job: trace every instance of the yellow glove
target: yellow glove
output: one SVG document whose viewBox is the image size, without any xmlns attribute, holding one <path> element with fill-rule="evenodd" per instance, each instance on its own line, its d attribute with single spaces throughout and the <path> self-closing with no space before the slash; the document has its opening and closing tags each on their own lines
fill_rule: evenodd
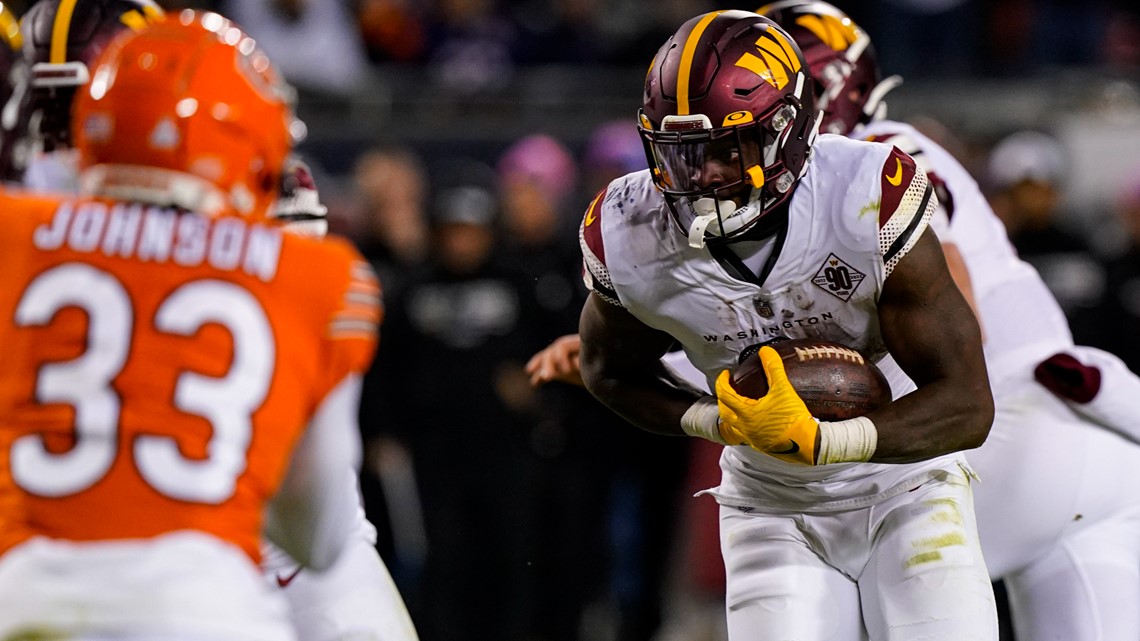
<svg viewBox="0 0 1140 641">
<path fill-rule="evenodd" d="M 720 430 L 726 441 L 741 441 L 760 451 L 787 461 L 813 465 L 816 461 L 816 443 L 819 426 L 787 378 L 781 358 L 773 348 L 767 346 L 760 348 L 759 355 L 769 386 L 768 392 L 761 399 L 751 399 L 740 395 L 731 387 L 729 370 L 722 371 L 715 384 L 720 416 Z"/>
</svg>

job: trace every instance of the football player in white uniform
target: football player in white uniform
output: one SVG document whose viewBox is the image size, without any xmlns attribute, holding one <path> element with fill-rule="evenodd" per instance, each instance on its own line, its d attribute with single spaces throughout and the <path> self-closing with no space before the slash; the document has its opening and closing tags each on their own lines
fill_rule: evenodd
<svg viewBox="0 0 1140 641">
<path fill-rule="evenodd" d="M 995 421 L 986 444 L 966 456 L 982 478 L 974 497 L 983 551 L 993 578 L 1006 581 L 1017 639 L 1081 641 L 1140 638 L 1140 526 L 1140 448 L 1101 426 L 1135 437 L 1140 424 L 1140 391 L 1125 397 L 1117 391 L 1140 385 L 1116 358 L 1097 350 L 1074 346 L 1064 315 L 1036 271 L 1018 258 L 1003 229 L 972 177 L 946 150 L 908 124 L 886 120 L 882 97 L 898 78 L 883 80 L 867 35 L 829 3 L 792 1 L 769 4 L 759 10 L 786 28 L 801 47 L 820 85 L 824 130 L 892 144 L 911 155 L 940 190 L 940 206 L 931 221 L 941 240 L 953 275 L 972 301 L 983 331 L 985 355 L 996 406 Z"/>
<path fill-rule="evenodd" d="M 749 11 L 726 11 L 700 15 L 686 22 L 659 51 L 647 76 L 640 125 L 651 168 L 616 179 L 593 200 L 579 229 L 590 293 L 580 322 L 582 378 L 590 392 L 634 424 L 651 432 L 704 437 L 724 445 L 721 485 L 708 491 L 721 504 L 721 543 L 727 571 L 727 625 L 732 639 L 828 641 L 866 639 L 997 639 L 996 610 L 974 523 L 969 469 L 959 451 L 979 446 L 987 435 L 993 412 L 977 323 L 952 280 L 934 235 L 925 229 L 937 202 L 926 175 L 909 156 L 888 145 L 819 135 L 812 85 L 802 55 L 785 30 Z M 745 348 L 778 335 L 825 338 L 843 343 L 874 359 L 893 382 L 895 400 L 865 417 L 843 422 L 818 422 L 792 389 L 772 348 L 759 349 L 772 388 L 760 401 L 739 397 L 727 383 L 727 371 Z M 659 359 L 676 340 L 716 391 L 715 398 L 673 381 Z"/>
<path fill-rule="evenodd" d="M 14 161 L 7 171 L 22 175 L 24 186 L 35 191 L 70 192 L 77 190 L 78 161 L 71 143 L 69 123 L 73 95 L 90 80 L 88 66 L 115 36 L 127 29 L 137 29 L 162 16 L 162 10 L 150 0 L 40 0 L 22 17 L 25 56 L 31 64 L 31 72 L 16 92 L 9 116 L 5 116 L 4 143 Z M 262 552 L 262 568 L 267 582 L 282 590 L 290 606 L 289 615 L 299 639 L 307 641 L 416 641 L 418 637 L 403 600 L 375 548 L 376 531 L 360 507 L 338 529 L 354 532 L 336 564 L 321 572 L 304 569 L 283 550 L 266 540 Z M 270 215 L 283 221 L 289 231 L 306 236 L 324 236 L 327 231 L 327 210 L 320 202 L 309 168 L 297 158 L 287 160 L 280 194 Z M 360 495 L 355 469 L 345 468 L 344 491 Z"/>
</svg>

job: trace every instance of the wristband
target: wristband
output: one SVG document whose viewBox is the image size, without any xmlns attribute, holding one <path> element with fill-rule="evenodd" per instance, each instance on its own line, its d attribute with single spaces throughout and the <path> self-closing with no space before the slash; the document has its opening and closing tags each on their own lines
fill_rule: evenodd
<svg viewBox="0 0 1140 641">
<path fill-rule="evenodd" d="M 834 422 L 823 422 L 819 423 L 820 433 L 820 444 L 816 464 L 821 465 L 845 462 L 866 462 L 874 455 L 877 445 L 877 429 L 871 420 L 865 417 L 858 417 L 849 420 Z"/>
<path fill-rule="evenodd" d="M 684 433 L 690 436 L 704 438 L 722 445 L 729 445 L 721 433 L 719 427 L 719 408 L 716 398 L 712 396 L 704 396 L 696 401 L 681 417 L 680 424 Z"/>
</svg>

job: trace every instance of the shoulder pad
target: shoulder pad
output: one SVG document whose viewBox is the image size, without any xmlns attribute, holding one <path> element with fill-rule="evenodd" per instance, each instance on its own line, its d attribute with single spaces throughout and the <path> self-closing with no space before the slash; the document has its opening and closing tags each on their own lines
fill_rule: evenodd
<svg viewBox="0 0 1140 641">
<path fill-rule="evenodd" d="M 880 248 L 887 275 L 910 249 L 921 235 L 938 203 L 932 187 L 924 171 L 916 165 L 915 161 L 896 147 L 892 147 L 888 155 L 880 176 L 881 192 L 879 215 L 879 232 Z"/>
</svg>

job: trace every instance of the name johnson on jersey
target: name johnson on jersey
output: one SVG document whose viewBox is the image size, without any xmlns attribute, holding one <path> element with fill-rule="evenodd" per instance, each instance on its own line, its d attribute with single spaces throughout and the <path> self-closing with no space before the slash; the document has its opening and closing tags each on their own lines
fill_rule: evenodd
<svg viewBox="0 0 1140 641">
<path fill-rule="evenodd" d="M 198 216 L 180 216 L 175 210 L 131 203 L 75 202 L 65 201 L 56 209 L 50 223 L 38 225 L 33 234 L 33 245 L 41 251 L 53 251 L 65 246 L 73 251 L 84 254 L 99 251 L 108 257 L 135 258 L 144 262 L 164 263 L 170 261 L 185 268 L 206 264 L 221 271 L 242 271 L 264 282 L 270 282 L 276 273 L 281 251 L 282 233 L 281 228 L 249 223 L 239 218 L 224 218 L 214 221 Z"/>
</svg>

